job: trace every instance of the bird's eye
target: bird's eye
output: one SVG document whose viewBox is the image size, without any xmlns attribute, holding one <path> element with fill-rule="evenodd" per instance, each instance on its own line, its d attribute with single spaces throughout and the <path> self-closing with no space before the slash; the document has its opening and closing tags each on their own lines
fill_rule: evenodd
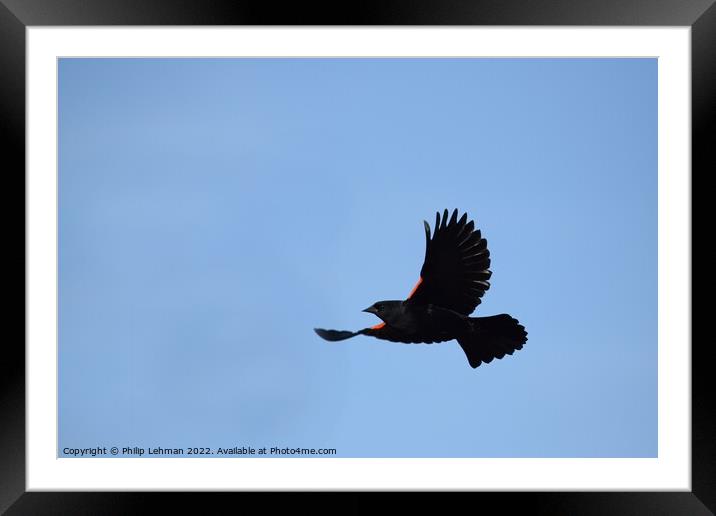
<svg viewBox="0 0 716 516">
<path fill-rule="evenodd" d="M 380 311 L 383 309 L 383 305 L 381 304 L 377 304 L 376 303 L 375 308 Z"/>
</svg>

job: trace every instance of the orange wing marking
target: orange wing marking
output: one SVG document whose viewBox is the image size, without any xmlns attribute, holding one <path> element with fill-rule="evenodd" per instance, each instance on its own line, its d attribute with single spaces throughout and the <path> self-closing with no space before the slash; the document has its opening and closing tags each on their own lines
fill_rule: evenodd
<svg viewBox="0 0 716 516">
<path fill-rule="evenodd" d="M 408 296 L 408 299 L 412 297 L 413 295 L 417 290 L 422 283 L 423 281 L 422 275 L 416 284 L 413 288 Z"/>
<path fill-rule="evenodd" d="M 382 329 L 385 325 L 385 324 L 386 323 L 382 322 L 376 325 L 371 327 L 371 329 L 376 330 Z"/>
</svg>

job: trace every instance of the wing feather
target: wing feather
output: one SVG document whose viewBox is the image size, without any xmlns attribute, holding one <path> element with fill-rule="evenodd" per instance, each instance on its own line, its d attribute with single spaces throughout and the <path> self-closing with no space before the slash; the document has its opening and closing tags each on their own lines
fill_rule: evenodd
<svg viewBox="0 0 716 516">
<path fill-rule="evenodd" d="M 436 212 L 435 231 L 432 237 L 429 224 L 425 221 L 426 247 L 425 258 L 418 283 L 408 297 L 409 302 L 416 304 L 431 304 L 450 309 L 465 315 L 470 315 L 480 303 L 483 295 L 490 287 L 489 279 L 492 273 L 489 269 L 490 263 L 490 255 L 487 245 L 487 240 L 483 238 L 479 229 L 475 229 L 474 221 L 468 219 L 467 212 L 458 218 L 458 211 L 454 210 L 450 216 L 447 209 L 441 214 Z"/>
<path fill-rule="evenodd" d="M 377 327 L 366 328 L 356 333 L 358 333 L 384 340 L 403 343 L 423 343 L 427 344 L 447 341 L 453 339 L 455 335 L 441 334 L 431 334 L 421 333 L 419 337 L 414 335 L 409 335 L 388 325 L 384 325 L 379 328 Z"/>
<path fill-rule="evenodd" d="M 332 342 L 336 342 L 346 340 L 359 335 L 365 335 L 388 341 L 404 343 L 424 343 L 428 344 L 438 342 L 442 342 L 453 339 L 455 335 L 441 334 L 436 333 L 434 334 L 421 333 L 420 336 L 410 335 L 404 333 L 383 323 L 357 331 L 335 330 L 329 329 L 315 328 L 314 330 L 322 339 Z"/>
</svg>

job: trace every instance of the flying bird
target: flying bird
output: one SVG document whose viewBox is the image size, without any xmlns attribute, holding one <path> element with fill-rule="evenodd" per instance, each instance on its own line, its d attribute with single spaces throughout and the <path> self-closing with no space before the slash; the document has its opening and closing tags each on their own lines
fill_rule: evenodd
<svg viewBox="0 0 716 516">
<path fill-rule="evenodd" d="M 322 338 L 329 341 L 341 341 L 359 335 L 366 335 L 389 341 L 405 343 L 435 343 L 457 340 L 472 367 L 476 368 L 482 363 L 489 363 L 495 358 L 500 359 L 522 348 L 527 340 L 527 333 L 519 321 L 507 314 L 479 317 L 470 317 L 490 285 L 490 255 L 486 241 L 465 212 L 459 219 L 457 208 L 448 219 L 447 208 L 443 214 L 436 213 L 435 231 L 431 238 L 431 227 L 425 220 L 426 249 L 424 261 L 418 282 L 405 300 L 378 301 L 363 311 L 374 314 L 382 320 L 380 324 L 354 332 L 320 329 L 313 330 Z"/>
</svg>

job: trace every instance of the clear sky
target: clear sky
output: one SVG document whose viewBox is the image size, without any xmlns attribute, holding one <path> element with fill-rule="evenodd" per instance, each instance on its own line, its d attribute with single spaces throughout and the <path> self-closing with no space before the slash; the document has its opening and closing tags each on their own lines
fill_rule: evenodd
<svg viewBox="0 0 716 516">
<path fill-rule="evenodd" d="M 651 59 L 61 59 L 59 71 L 59 447 L 69 447 L 274 447 L 335 448 L 341 457 L 652 457 L 657 455 L 657 60 Z M 379 322 L 361 310 L 377 300 L 405 298 L 417 279 L 424 255 L 423 221 L 445 208 L 467 211 L 490 244 L 492 285 L 474 315 L 511 314 L 526 326 L 530 339 L 521 351 L 473 370 L 457 343 L 406 345 L 362 337 L 331 344 L 315 335 L 312 328 L 359 329 Z"/>
</svg>

